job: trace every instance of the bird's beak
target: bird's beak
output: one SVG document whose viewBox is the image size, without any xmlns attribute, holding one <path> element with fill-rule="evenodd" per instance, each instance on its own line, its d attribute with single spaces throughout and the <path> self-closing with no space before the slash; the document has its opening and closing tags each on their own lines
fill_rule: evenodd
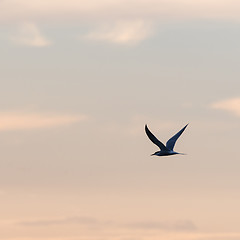
<svg viewBox="0 0 240 240">
<path fill-rule="evenodd" d="M 155 153 L 154 153 L 149 156 L 151 156 L 155 155 Z"/>
</svg>

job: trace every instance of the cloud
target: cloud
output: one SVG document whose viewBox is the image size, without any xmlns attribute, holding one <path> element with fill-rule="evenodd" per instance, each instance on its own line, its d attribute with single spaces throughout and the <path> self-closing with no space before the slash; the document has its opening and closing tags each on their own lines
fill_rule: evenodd
<svg viewBox="0 0 240 240">
<path fill-rule="evenodd" d="M 76 216 L 74 217 L 57 218 L 37 220 L 29 220 L 17 222 L 11 222 L 11 225 L 14 225 L 16 231 L 16 226 L 25 228 L 29 228 L 27 232 L 31 232 L 30 228 L 34 228 L 35 230 L 34 234 L 40 235 L 39 239 L 42 238 L 42 227 L 48 227 L 48 233 L 52 233 L 51 237 L 45 234 L 44 239 L 55 240 L 60 240 L 58 239 L 67 240 L 71 239 L 74 240 L 87 240 L 85 239 L 94 240 L 110 239 L 115 240 L 124 240 L 137 239 L 146 240 L 150 239 L 155 240 L 163 239 L 174 240 L 221 240 L 237 240 L 240 236 L 240 232 L 207 232 L 196 230 L 196 226 L 192 221 L 162 222 L 141 222 L 129 223 L 124 225 L 120 223 L 105 221 L 98 221 L 96 218 Z M 26 235 L 25 238 L 17 237 L 16 240 L 30 239 L 34 238 L 26 238 Z M 74 236 L 70 233 L 74 231 Z M 57 228 L 59 231 L 55 232 Z"/>
<path fill-rule="evenodd" d="M 113 233 L 109 231 L 105 230 L 100 233 L 92 231 L 91 233 L 87 233 L 81 230 L 81 234 L 75 234 L 75 236 L 71 236 L 69 233 L 68 236 L 56 236 L 56 233 L 50 237 L 44 236 L 44 240 L 150 240 L 148 239 L 155 240 L 163 239 L 166 240 L 239 240 L 240 233 L 228 232 L 227 233 L 221 232 L 206 233 L 202 232 L 197 233 L 169 233 L 157 232 L 156 234 L 152 233 L 148 234 L 131 232 L 115 232 Z M 32 240 L 43 239 L 43 237 L 37 235 L 36 233 L 35 236 L 29 237 L 16 237 L 10 239 L 12 240 Z"/>
<path fill-rule="evenodd" d="M 43 36 L 40 31 L 35 24 L 31 23 L 25 23 L 21 25 L 20 25 L 15 35 L 10 37 L 11 41 L 15 43 L 15 44 L 28 46 L 37 47 L 45 47 L 50 45 L 51 43 L 50 41 L 46 39 L 47 38 Z"/>
<path fill-rule="evenodd" d="M 142 230 L 149 230 L 180 231 L 193 231 L 197 229 L 196 225 L 191 221 L 186 221 L 188 220 L 183 221 L 169 222 L 154 222 L 150 221 L 140 222 L 136 222 L 124 224 L 119 223 L 111 221 L 98 221 L 96 218 L 90 217 L 72 216 L 74 217 L 57 218 L 53 219 L 31 220 L 18 222 L 17 224 L 27 226 L 35 226 L 40 227 L 44 226 L 67 225 L 81 225 L 86 227 L 95 226 L 106 228 L 104 227 L 108 226 L 115 229 Z"/>
<path fill-rule="evenodd" d="M 211 108 L 216 109 L 224 110 L 229 112 L 240 117 L 240 98 L 232 98 L 230 99 L 229 99 L 221 101 L 216 102 L 210 105 Z"/>
<path fill-rule="evenodd" d="M 48 114 L 32 113 L 10 112 L 0 112 L 0 131 L 22 130 L 29 129 L 36 129 L 47 128 L 63 126 L 70 125 L 86 119 L 86 116 L 82 115 L 69 115 L 65 114 L 61 115 L 55 114 Z"/>
<path fill-rule="evenodd" d="M 112 1 L 106 0 L 90 0 L 86 1 L 82 0 L 70 0 L 66 1 L 62 0 L 30 0 L 8 0 L 6 1 L 0 1 L 0 10 L 1 8 L 0 22 L 5 23 L 3 22 L 38 20 L 46 21 L 51 19 L 63 21 L 73 21 L 86 19 L 89 20 L 104 18 L 105 19 L 120 19 L 133 18 L 167 19 L 197 19 L 199 18 L 235 20 L 240 20 L 239 10 L 240 4 L 239 0 L 231 0 L 227 1 L 221 0 L 203 0 L 199 1 L 185 0 L 133 0 L 116 0 Z"/>
<path fill-rule="evenodd" d="M 98 41 L 105 41 L 114 43 L 119 44 L 125 44 L 130 45 L 135 44 L 141 41 L 142 41 L 152 35 L 152 25 L 148 22 L 146 22 L 142 20 L 134 20 L 128 21 L 124 20 L 126 21 L 119 21 L 115 23 L 111 24 L 106 24 L 103 26 L 101 26 L 93 31 L 84 36 L 85 39 L 88 39 Z"/>
<path fill-rule="evenodd" d="M 131 228 L 142 229 L 156 230 L 175 231 L 193 231 L 197 229 L 196 225 L 191 221 L 187 220 L 183 221 L 169 222 L 141 222 L 129 224 L 127 226 Z"/>
<path fill-rule="evenodd" d="M 203 0 L 199 1 L 183 0 L 116 0 L 112 1 L 106 0 L 91 0 L 87 1 L 81 0 L 71 0 L 67 1 L 59 0 L 6 0 L 0 1 L 1 14 L 0 15 L 0 25 L 17 24 L 23 24 L 19 27 L 18 33 L 10 38 L 14 43 L 28 46 L 41 47 L 49 46 L 52 43 L 42 33 L 37 26 L 45 27 L 43 25 L 62 26 L 77 25 L 85 29 L 93 26 L 84 37 L 85 39 L 99 41 L 105 41 L 118 44 L 133 45 L 142 41 L 152 36 L 158 29 L 152 27 L 167 22 L 172 21 L 213 20 L 229 21 L 240 22 L 240 17 L 239 13 L 240 3 L 238 0 L 231 0 L 227 1 L 219 0 Z"/>
<path fill-rule="evenodd" d="M 89 226 L 90 225 L 94 225 L 98 223 L 96 219 L 87 217 L 82 217 L 76 216 L 74 217 L 63 218 L 53 219 L 48 220 L 50 219 L 35 220 L 18 222 L 19 225 L 30 226 L 34 226 L 41 227 L 57 225 L 61 225 L 76 224 Z"/>
</svg>

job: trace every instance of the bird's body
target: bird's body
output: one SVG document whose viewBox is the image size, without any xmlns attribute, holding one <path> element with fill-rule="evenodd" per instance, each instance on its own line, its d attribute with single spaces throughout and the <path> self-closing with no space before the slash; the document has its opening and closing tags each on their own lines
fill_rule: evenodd
<svg viewBox="0 0 240 240">
<path fill-rule="evenodd" d="M 168 156 L 172 155 L 179 154 L 179 153 L 169 150 L 170 151 L 163 150 L 159 151 L 158 151 L 151 155 L 162 156 Z"/>
<path fill-rule="evenodd" d="M 188 125 L 188 124 L 183 128 L 171 138 L 167 141 L 166 146 L 153 135 L 148 128 L 146 124 L 145 127 L 145 131 L 150 140 L 160 148 L 160 151 L 158 151 L 152 154 L 152 155 L 161 156 L 166 156 L 178 154 L 182 154 L 184 153 L 180 153 L 173 151 L 174 146 L 177 140 L 183 132 Z"/>
</svg>

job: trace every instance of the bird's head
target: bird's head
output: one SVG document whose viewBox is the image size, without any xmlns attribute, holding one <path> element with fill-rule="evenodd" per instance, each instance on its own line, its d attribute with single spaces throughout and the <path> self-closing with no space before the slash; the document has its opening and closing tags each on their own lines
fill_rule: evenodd
<svg viewBox="0 0 240 240">
<path fill-rule="evenodd" d="M 158 150 L 157 152 L 156 152 L 150 155 L 152 156 L 156 155 L 157 156 L 159 152 Z"/>
</svg>

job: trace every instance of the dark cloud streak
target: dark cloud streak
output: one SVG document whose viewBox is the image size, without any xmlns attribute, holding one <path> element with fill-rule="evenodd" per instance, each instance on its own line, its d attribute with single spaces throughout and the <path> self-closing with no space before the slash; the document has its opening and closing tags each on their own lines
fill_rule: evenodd
<svg viewBox="0 0 240 240">
<path fill-rule="evenodd" d="M 60 225 L 77 224 L 82 225 L 91 226 L 99 224 L 99 223 L 96 219 L 88 217 L 81 217 L 75 216 L 73 217 L 63 218 L 46 220 L 42 219 L 43 220 L 33 220 L 18 222 L 18 224 L 26 226 L 40 226 L 38 227 L 44 226 L 42 227 L 47 226 Z"/>
<path fill-rule="evenodd" d="M 189 220 L 179 220 L 181 221 L 171 222 L 152 222 L 150 221 L 142 222 L 127 224 L 126 227 L 136 229 L 142 229 L 157 230 L 176 231 L 193 231 L 197 230 L 197 226 L 191 221 Z"/>
<path fill-rule="evenodd" d="M 151 221 L 133 222 L 124 224 L 111 221 L 102 222 L 96 219 L 97 218 L 87 217 L 74 216 L 72 217 L 68 217 L 56 219 L 48 219 L 23 221 L 17 223 L 18 225 L 22 225 L 28 227 L 47 227 L 65 225 L 78 225 L 82 227 L 95 227 L 99 228 L 109 226 L 107 227 L 121 228 L 135 230 L 153 230 L 174 231 L 172 232 L 179 231 L 193 231 L 197 230 L 197 226 L 192 221 L 188 220 L 181 220 L 173 222 L 161 221 Z"/>
</svg>

